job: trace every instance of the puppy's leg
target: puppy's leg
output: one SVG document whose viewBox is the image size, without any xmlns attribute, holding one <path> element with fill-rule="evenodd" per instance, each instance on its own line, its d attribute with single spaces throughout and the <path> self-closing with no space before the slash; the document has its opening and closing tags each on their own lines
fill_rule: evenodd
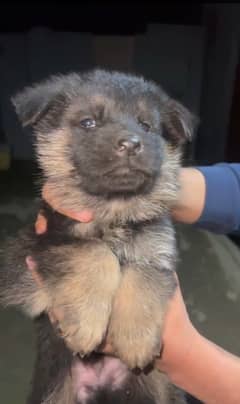
<svg viewBox="0 0 240 404">
<path fill-rule="evenodd" d="M 35 322 L 37 337 L 37 356 L 35 362 L 35 368 L 33 378 L 31 385 L 31 391 L 26 404 L 76 404 L 76 392 L 73 385 L 71 375 L 71 367 L 73 358 L 71 352 L 66 347 L 63 340 L 57 336 L 46 314 L 39 316 Z"/>
<path fill-rule="evenodd" d="M 110 336 L 113 345 L 122 360 L 132 368 L 138 367 L 143 368 L 153 360 L 154 356 L 159 355 L 161 344 L 160 340 L 161 336 L 161 330 L 167 298 L 166 294 L 169 294 L 169 286 L 175 282 L 172 273 L 155 270 L 152 267 L 146 268 L 142 271 L 138 268 L 131 266 L 123 267 L 123 279 L 115 297 L 112 315 L 110 325 Z"/>
<path fill-rule="evenodd" d="M 0 303 L 4 306 L 16 306 L 22 309 L 29 317 L 36 317 L 51 306 L 51 299 L 46 286 L 40 287 L 28 269 L 26 263 L 26 257 L 33 253 L 36 244 L 35 235 L 31 234 L 28 230 L 20 232 L 18 238 L 10 238 L 5 242 L 0 251 Z"/>
<path fill-rule="evenodd" d="M 112 300 L 120 279 L 120 268 L 117 258 L 105 244 L 97 240 L 90 242 L 50 246 L 46 246 L 39 249 L 35 238 L 23 233 L 19 239 L 12 240 L 6 244 L 4 251 L 0 251 L 0 304 L 7 306 L 20 306 L 30 317 L 35 317 L 54 307 L 63 314 L 60 325 L 67 340 L 72 349 L 78 352 L 88 353 L 94 349 L 102 340 L 106 331 L 111 310 Z M 41 288 L 27 268 L 26 259 L 27 255 L 32 255 L 37 264 L 39 274 L 42 279 Z"/>
<path fill-rule="evenodd" d="M 60 329 L 67 344 L 74 352 L 78 352 L 84 355 L 89 353 L 95 349 L 102 341 L 106 333 L 107 328 L 112 307 L 112 302 L 120 280 L 120 267 L 117 259 L 108 247 L 102 242 L 96 240 L 82 244 L 66 245 L 49 249 L 46 258 L 46 266 L 43 259 L 41 264 L 46 270 L 47 262 L 50 262 L 50 266 L 55 268 L 55 276 L 48 278 L 49 289 L 53 297 L 53 301 L 52 305 L 61 313 L 60 324 Z"/>
<path fill-rule="evenodd" d="M 123 273 L 123 277 L 115 298 L 113 312 L 111 317 L 110 332 L 112 336 L 114 346 L 117 350 L 120 356 L 131 368 L 138 367 L 142 368 L 149 363 L 150 363 L 154 356 L 160 352 L 160 342 L 162 325 L 167 303 L 174 292 L 176 285 L 174 274 L 176 255 L 174 232 L 168 221 L 162 221 L 160 225 L 156 224 L 145 226 L 135 237 L 131 243 L 126 244 L 124 249 L 126 265 L 122 269 Z"/>
<path fill-rule="evenodd" d="M 39 390 L 37 383 L 40 383 L 42 377 L 42 373 L 39 377 L 38 381 L 36 380 L 31 394 L 27 400 L 27 404 L 76 404 L 76 394 L 74 394 L 71 376 L 69 372 L 62 380 L 62 383 L 56 383 L 52 380 L 50 376 L 48 385 L 45 391 L 41 392 Z"/>
</svg>

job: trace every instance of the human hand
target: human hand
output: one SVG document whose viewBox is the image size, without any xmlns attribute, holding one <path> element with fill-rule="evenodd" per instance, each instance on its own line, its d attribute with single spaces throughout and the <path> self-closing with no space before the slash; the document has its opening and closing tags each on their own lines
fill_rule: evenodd
<svg viewBox="0 0 240 404">
<path fill-rule="evenodd" d="M 173 296 L 168 305 L 163 326 L 163 332 L 162 336 L 163 344 L 161 354 L 159 358 L 156 358 L 155 365 L 158 369 L 165 372 L 170 376 L 176 372 L 178 368 L 181 368 L 181 363 L 189 352 L 194 343 L 195 337 L 198 333 L 191 322 L 185 304 L 177 275 L 176 274 L 177 283 L 177 287 Z"/>
<path fill-rule="evenodd" d="M 83 223 L 87 223 L 91 222 L 94 218 L 94 216 L 93 212 L 89 209 L 84 209 L 79 212 L 70 211 L 66 209 L 62 208 L 61 203 L 53 193 L 51 190 L 51 188 L 47 182 L 43 187 L 42 190 L 42 197 L 52 208 L 58 212 L 75 220 L 79 221 Z M 44 215 L 40 212 L 39 211 L 35 225 L 35 230 L 38 235 L 45 233 L 47 230 L 47 221 Z"/>
<path fill-rule="evenodd" d="M 84 223 L 87 223 L 93 220 L 94 216 L 93 212 L 89 209 L 84 209 L 78 212 L 70 211 L 66 209 L 62 208 L 62 202 L 57 199 L 57 198 L 52 191 L 51 188 L 48 183 L 45 183 L 45 184 L 42 189 L 42 197 L 53 209 L 62 214 Z"/>
</svg>

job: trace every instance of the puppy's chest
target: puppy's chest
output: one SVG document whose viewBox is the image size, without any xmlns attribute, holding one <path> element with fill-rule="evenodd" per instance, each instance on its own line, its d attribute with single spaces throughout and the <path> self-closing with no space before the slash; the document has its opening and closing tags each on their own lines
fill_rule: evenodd
<svg viewBox="0 0 240 404">
<path fill-rule="evenodd" d="M 141 249 L 139 249 L 139 235 L 141 238 L 141 247 L 144 240 L 145 228 L 144 224 L 137 224 L 113 225 L 105 223 L 99 223 L 95 221 L 88 223 L 81 223 L 65 217 L 55 212 L 48 208 L 43 212 L 46 216 L 49 224 L 47 234 L 43 236 L 43 246 L 50 243 L 50 244 L 79 243 L 79 247 L 88 240 L 100 240 L 107 244 L 112 251 L 118 258 L 121 265 L 123 265 L 127 262 L 131 261 L 135 261 L 136 256 L 141 255 Z"/>
<path fill-rule="evenodd" d="M 128 261 L 133 259 L 135 255 L 135 249 L 136 237 L 137 233 L 134 229 L 128 228 L 122 228 L 110 228 L 106 230 L 103 234 L 102 240 L 110 247 L 114 254 L 118 257 L 120 264 L 124 264 Z"/>
<path fill-rule="evenodd" d="M 140 231 L 133 226 L 124 226 L 94 225 L 92 224 L 87 227 L 83 224 L 78 224 L 74 226 L 73 234 L 81 239 L 83 238 L 88 239 L 99 239 L 108 245 L 114 254 L 118 257 L 120 264 L 125 264 L 127 261 L 132 260 L 135 254 L 135 250 L 136 238 Z"/>
</svg>

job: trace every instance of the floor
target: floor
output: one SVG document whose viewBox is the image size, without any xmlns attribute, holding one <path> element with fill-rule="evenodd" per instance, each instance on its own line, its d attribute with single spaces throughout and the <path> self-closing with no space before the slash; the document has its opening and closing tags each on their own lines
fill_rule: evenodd
<svg viewBox="0 0 240 404">
<path fill-rule="evenodd" d="M 189 227 L 177 226 L 177 231 L 180 253 L 178 271 L 186 303 L 193 322 L 204 335 L 233 353 L 240 355 L 240 327 L 239 323 L 240 313 L 240 249 L 227 237 L 215 235 Z M 15 310 L 0 310 L 0 404 L 24 404 L 30 379 L 34 358 L 34 335 L 31 322 Z M 32 183 L 30 174 L 22 174 L 17 170 L 0 178 L 1 187 L 0 212 L 0 249 L 2 242 L 7 235 L 13 234 L 28 220 L 33 220 L 36 209 L 36 202 L 34 198 L 36 191 Z"/>
</svg>

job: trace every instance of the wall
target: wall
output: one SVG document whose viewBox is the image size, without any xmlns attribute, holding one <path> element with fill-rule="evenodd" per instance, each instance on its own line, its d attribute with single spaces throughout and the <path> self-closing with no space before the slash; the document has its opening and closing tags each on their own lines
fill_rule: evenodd
<svg viewBox="0 0 240 404">
<path fill-rule="evenodd" d="M 63 73 L 75 70 L 81 71 L 96 65 L 106 67 L 128 70 L 143 74 L 148 78 L 155 80 L 174 96 L 180 99 L 195 112 L 199 113 L 203 58 L 204 36 L 203 28 L 187 26 L 150 25 L 146 34 L 133 37 L 94 37 L 89 34 L 53 32 L 42 28 L 37 28 L 25 34 L 12 34 L 0 35 L 0 47 L 1 51 L 0 66 L 0 83 L 1 87 L 0 102 L 3 123 L 3 127 L 15 158 L 28 159 L 32 157 L 32 141 L 26 130 L 21 129 L 10 102 L 10 98 L 15 92 L 23 87 L 54 73 Z"/>
<path fill-rule="evenodd" d="M 239 55 L 240 23 L 240 6 L 237 4 L 216 4 L 214 5 L 207 5 L 205 11 L 206 40 L 205 67 L 203 77 L 203 83 L 200 112 L 201 118 L 201 124 L 198 138 L 196 146 L 196 158 L 199 163 L 204 164 L 210 164 L 225 160 L 225 151 L 229 127 L 229 123 L 235 76 Z"/>
</svg>

